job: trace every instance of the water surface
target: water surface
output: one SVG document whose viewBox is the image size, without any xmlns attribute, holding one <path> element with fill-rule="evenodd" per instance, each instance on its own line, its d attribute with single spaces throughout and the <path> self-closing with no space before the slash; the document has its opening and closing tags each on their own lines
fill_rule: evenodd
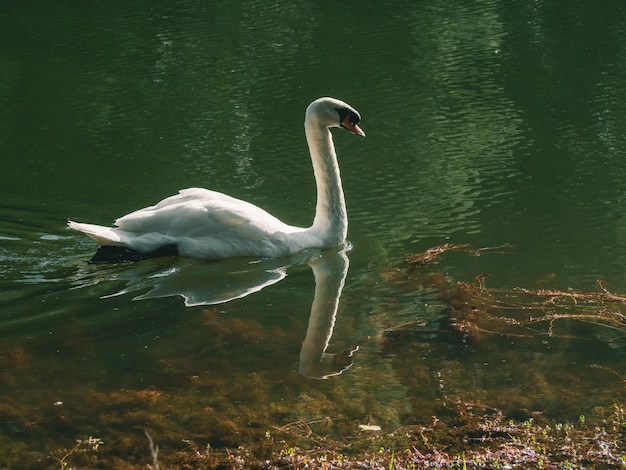
<svg viewBox="0 0 626 470">
<path fill-rule="evenodd" d="M 620 2 L 534 2 L 523 5 L 485 0 L 465 6 L 454 2 L 331 3 L 193 2 L 64 5 L 57 2 L 9 2 L 0 8 L 0 212 L 0 389 L 6 401 L 0 410 L 0 438 L 4 447 L 43 454 L 90 435 L 104 439 L 110 454 L 136 462 L 149 461 L 132 450 L 144 444 L 147 429 L 165 450 L 180 447 L 183 438 L 213 445 L 238 445 L 262 437 L 269 427 L 327 419 L 321 432 L 344 438 L 358 432 L 358 424 L 375 423 L 390 432 L 403 425 L 429 422 L 454 401 L 483 402 L 521 419 L 537 410 L 564 421 L 624 399 L 623 329 L 575 321 L 557 321 L 551 337 L 545 328 L 482 336 L 456 334 L 449 324 L 451 299 L 441 286 L 406 268 L 404 257 L 444 243 L 467 243 L 473 248 L 511 245 L 477 257 L 465 251 L 447 253 L 429 270 L 454 285 L 488 272 L 487 287 L 596 291 L 598 278 L 613 292 L 626 292 L 623 264 L 626 253 L 625 225 L 626 13 Z M 308 225 L 313 218 L 315 191 L 302 125 L 306 105 L 324 94 L 346 100 L 362 113 L 366 140 L 335 131 L 350 220 L 350 251 L 309 252 L 284 260 L 233 260 L 221 263 L 167 258 L 120 266 L 87 265 L 95 244 L 64 228 L 67 218 L 102 224 L 191 186 L 207 187 L 252 201 L 291 224 Z M 412 325 L 397 336 L 399 325 Z"/>
</svg>

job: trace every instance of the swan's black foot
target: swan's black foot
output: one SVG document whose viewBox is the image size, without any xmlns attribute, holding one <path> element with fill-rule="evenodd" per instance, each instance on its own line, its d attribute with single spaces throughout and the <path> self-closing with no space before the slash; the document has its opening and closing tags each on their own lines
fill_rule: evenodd
<svg viewBox="0 0 626 470">
<path fill-rule="evenodd" d="M 178 254 L 177 245 L 171 244 L 159 248 L 151 252 L 141 253 L 135 250 L 124 247 L 116 246 L 101 246 L 90 260 L 88 264 L 114 264 L 140 261 L 145 259 L 169 256 L 177 256 Z"/>
</svg>

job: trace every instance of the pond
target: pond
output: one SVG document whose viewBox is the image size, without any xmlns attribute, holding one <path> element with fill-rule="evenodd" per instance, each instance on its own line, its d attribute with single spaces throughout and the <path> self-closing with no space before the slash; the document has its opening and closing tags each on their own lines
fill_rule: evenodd
<svg viewBox="0 0 626 470">
<path fill-rule="evenodd" d="M 0 264 L 3 274 L 0 280 L 0 467 L 58 468 L 63 455 L 79 439 L 100 438 L 107 462 L 151 463 L 145 431 L 160 445 L 162 458 L 193 445 L 234 448 L 281 434 L 305 438 L 320 436 L 340 440 L 444 420 L 460 402 L 499 410 L 508 418 L 524 421 L 537 414 L 571 423 L 625 401 L 626 326 L 622 316 L 626 283 L 626 132 L 626 4 L 582 2 L 364 2 L 250 2 L 185 1 L 84 4 L 8 2 L 0 8 Z M 365 139 L 334 130 L 349 218 L 348 247 L 306 251 L 285 259 L 240 258 L 217 262 L 172 256 L 113 266 L 87 264 L 98 245 L 66 227 L 67 219 L 108 225 L 118 217 L 191 187 L 207 187 L 257 204 L 291 225 L 309 226 L 315 210 L 315 186 L 303 130 L 304 109 L 320 95 L 345 99 L 361 113 Z M 431 264 L 420 268 L 405 259 L 443 245 Z"/>
</svg>

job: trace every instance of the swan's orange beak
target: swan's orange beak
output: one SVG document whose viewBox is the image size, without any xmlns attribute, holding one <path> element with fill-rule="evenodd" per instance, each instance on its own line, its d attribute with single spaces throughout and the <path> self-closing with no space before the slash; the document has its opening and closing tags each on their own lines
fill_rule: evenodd
<svg viewBox="0 0 626 470">
<path fill-rule="evenodd" d="M 358 125 L 358 124 L 350 122 L 350 116 L 346 116 L 342 122 L 341 125 L 348 130 L 353 133 L 360 136 L 365 137 L 365 133 L 364 132 Z"/>
</svg>

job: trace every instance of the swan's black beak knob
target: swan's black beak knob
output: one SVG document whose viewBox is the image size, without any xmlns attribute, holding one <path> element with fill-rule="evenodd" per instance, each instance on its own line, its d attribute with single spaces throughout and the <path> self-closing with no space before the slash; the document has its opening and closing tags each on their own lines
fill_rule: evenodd
<svg viewBox="0 0 626 470">
<path fill-rule="evenodd" d="M 346 117 L 342 120 L 341 125 L 342 127 L 357 135 L 364 137 L 365 137 L 365 132 L 359 127 L 357 122 L 352 122 L 350 114 L 349 114 L 345 116 Z"/>
<path fill-rule="evenodd" d="M 356 110 L 345 107 L 335 108 L 339 116 L 340 126 L 344 128 L 357 135 L 364 137 L 365 133 L 358 125 L 361 119 L 360 115 Z"/>
</svg>

